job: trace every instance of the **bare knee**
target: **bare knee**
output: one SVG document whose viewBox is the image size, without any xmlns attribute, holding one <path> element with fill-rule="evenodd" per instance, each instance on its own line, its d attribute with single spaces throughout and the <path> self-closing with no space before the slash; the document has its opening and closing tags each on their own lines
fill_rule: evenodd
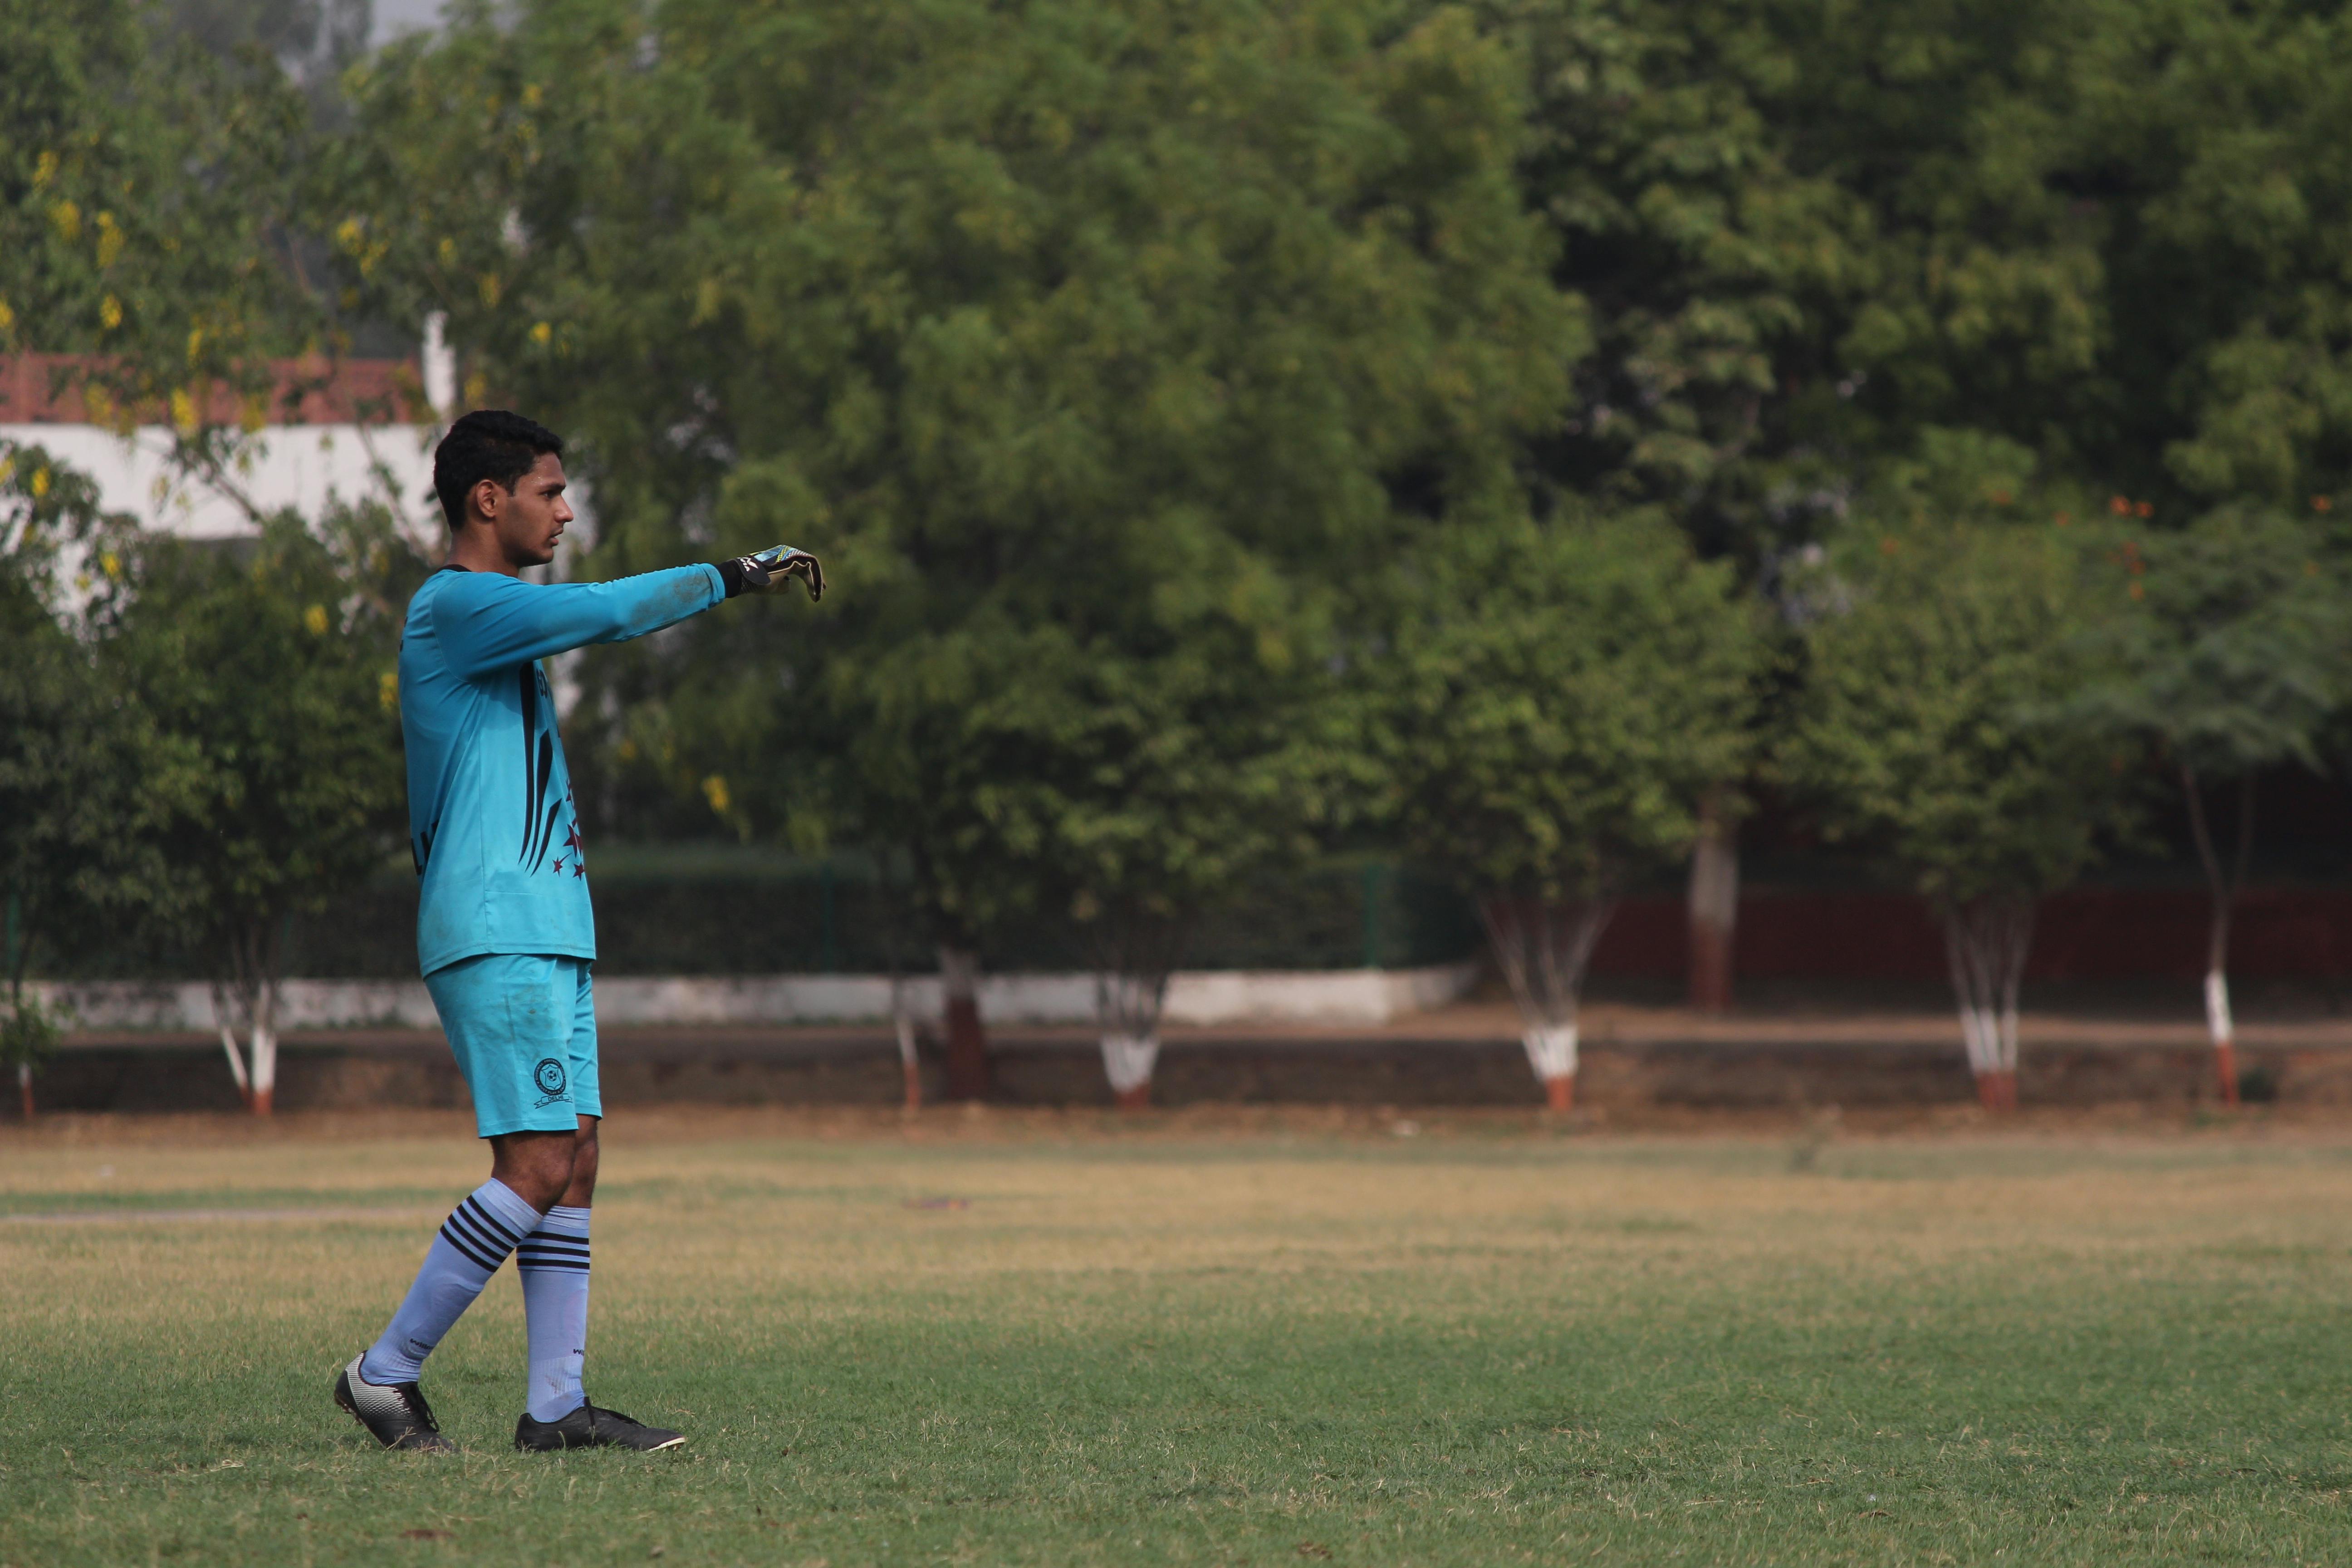
<svg viewBox="0 0 2352 1568">
<path fill-rule="evenodd" d="M 518 1132 L 493 1137 L 493 1177 L 541 1213 L 563 1201 L 573 1182 L 578 1157 L 578 1134 L 562 1132 Z"/>
</svg>

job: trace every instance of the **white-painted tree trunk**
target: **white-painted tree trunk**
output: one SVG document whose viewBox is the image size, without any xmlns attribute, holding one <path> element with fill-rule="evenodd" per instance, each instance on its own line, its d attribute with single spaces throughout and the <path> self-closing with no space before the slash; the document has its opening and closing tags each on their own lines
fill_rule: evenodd
<svg viewBox="0 0 2352 1568">
<path fill-rule="evenodd" d="M 275 1020 L 280 986 L 275 977 L 247 978 L 236 984 L 215 983 L 212 992 L 215 1024 L 238 1093 L 257 1116 L 273 1113 L 278 1044 Z M 237 1039 L 241 1025 L 246 1037 L 242 1052 Z"/>
<path fill-rule="evenodd" d="M 1984 896 L 1942 910 L 1948 955 L 1968 1061 L 1985 1109 L 1998 1112 L 2017 1109 L 2019 995 L 2033 929 L 2036 900 L 2028 894 Z"/>
<path fill-rule="evenodd" d="M 908 1110 L 919 1110 L 923 1101 L 916 1026 L 905 978 L 894 973 L 890 981 L 890 1005 L 904 1081 L 904 1106 Z"/>
<path fill-rule="evenodd" d="M 1490 893 L 1478 903 L 1498 965 L 1520 1011 L 1525 1043 L 1532 1068 L 1544 1086 L 1549 1108 L 1561 1112 L 1572 1108 L 1578 1070 L 1578 1016 L 1581 987 L 1592 952 L 1613 910 L 1614 900 L 1601 898 L 1570 900 L 1534 899 Z"/>
<path fill-rule="evenodd" d="M 273 976 L 258 980 L 250 1037 L 250 1055 L 253 1079 L 252 1108 L 256 1115 L 272 1115 L 278 1061 L 278 1039 L 275 1022 L 279 986 Z"/>
<path fill-rule="evenodd" d="M 2225 1047 L 2237 1037 L 2237 1026 L 2230 1018 L 2230 976 L 2216 969 L 2206 974 L 2206 1029 L 2212 1035 L 2215 1047 Z"/>
<path fill-rule="evenodd" d="M 2017 1059 L 2017 1016 L 2012 1010 L 1962 1005 L 1959 1014 L 1967 1056 L 1972 1072 L 1980 1079 L 1989 1075 L 2015 1073 Z"/>
<path fill-rule="evenodd" d="M 1098 955 L 1095 981 L 1100 1046 L 1107 1079 L 1121 1109 L 1140 1110 L 1148 1106 L 1160 1046 L 1160 1026 L 1168 985 L 1166 964 L 1171 944 L 1162 940 L 1150 944 L 1151 958 L 1143 973 L 1125 966 L 1137 961 L 1132 955 L 1123 961 Z"/>
<path fill-rule="evenodd" d="M 1115 1093 L 1124 1100 L 1149 1088 L 1155 1069 L 1160 1043 L 1156 1035 L 1138 1036 L 1108 1031 L 1101 1036 L 1100 1045 L 1107 1078 Z"/>
<path fill-rule="evenodd" d="M 2247 879 L 2255 826 L 2255 775 L 2250 771 L 2240 775 L 2238 836 L 2231 862 L 2225 870 L 2207 821 L 2200 784 L 2193 770 L 2184 762 L 2180 775 L 2192 836 L 2208 879 L 2210 895 L 2208 969 L 2204 985 L 2205 1005 L 2219 1085 L 2224 1104 L 2235 1108 L 2241 1098 L 2227 981 L 2228 958 L 2234 904 Z"/>
<path fill-rule="evenodd" d="M 1150 1106 L 1169 979 L 1190 929 L 1186 913 L 1145 900 L 1114 896 L 1101 898 L 1098 911 L 1085 926 L 1094 978 L 1098 1038 L 1107 1079 L 1121 1110 L 1140 1110 Z"/>
<path fill-rule="evenodd" d="M 2226 971 L 2218 966 L 2209 971 L 2205 980 L 2205 1006 L 2218 1077 L 2224 1103 L 2233 1107 L 2240 1102 L 2239 1071 L 2235 1058 L 2234 1031 Z"/>
<path fill-rule="evenodd" d="M 1574 1086 L 1579 1068 L 1579 1026 L 1573 1022 L 1564 1025 L 1527 1028 L 1522 1038 L 1533 1071 L 1546 1089 L 1548 1104 L 1554 1110 L 1572 1110 Z"/>
<path fill-rule="evenodd" d="M 211 988 L 215 1021 L 239 1098 L 250 1108 L 252 1100 L 252 1089 L 246 1063 L 237 1041 L 236 1015 L 231 1001 L 230 987 L 216 981 Z"/>
</svg>

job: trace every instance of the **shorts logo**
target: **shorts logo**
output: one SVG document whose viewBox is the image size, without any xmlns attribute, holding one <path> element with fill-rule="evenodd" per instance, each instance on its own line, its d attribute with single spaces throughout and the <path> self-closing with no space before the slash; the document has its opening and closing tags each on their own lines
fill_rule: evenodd
<svg viewBox="0 0 2352 1568">
<path fill-rule="evenodd" d="M 554 1058 L 541 1058 L 534 1070 L 534 1080 L 543 1098 L 538 1102 L 541 1107 L 567 1097 L 567 1075 L 564 1064 Z"/>
</svg>

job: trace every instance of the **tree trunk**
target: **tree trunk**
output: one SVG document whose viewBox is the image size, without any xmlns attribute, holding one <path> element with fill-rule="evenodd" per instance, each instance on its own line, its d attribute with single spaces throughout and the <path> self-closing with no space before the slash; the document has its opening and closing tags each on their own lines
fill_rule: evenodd
<svg viewBox="0 0 2352 1568">
<path fill-rule="evenodd" d="M 904 1108 L 908 1111 L 919 1110 L 924 1103 L 915 1023 L 906 995 L 906 984 L 903 978 L 894 973 L 890 983 L 892 1014 L 904 1080 Z"/>
<path fill-rule="evenodd" d="M 1968 1058 L 1983 1106 L 1998 1114 L 2017 1110 L 2018 999 L 2035 917 L 2036 901 L 2030 894 L 1988 895 L 1941 909 L 1949 964 Z"/>
<path fill-rule="evenodd" d="M 2210 964 L 2204 987 L 2206 1011 L 2220 1089 L 2224 1103 L 2234 1110 L 2240 1103 L 2240 1085 L 2234 1049 L 2234 1031 L 2225 970 L 2220 963 Z M 2226 943 L 2226 925 L 2219 921 L 2212 939 L 2216 947 Z"/>
<path fill-rule="evenodd" d="M 944 1028 L 946 1036 L 946 1093 L 950 1100 L 975 1100 L 984 1099 L 991 1089 L 991 1067 L 986 1038 L 978 1003 L 979 957 L 972 949 L 942 942 L 938 949 L 944 997 Z"/>
<path fill-rule="evenodd" d="M 1499 966 L 1522 1016 L 1524 1047 L 1551 1110 L 1561 1112 L 1572 1108 L 1578 1068 L 1578 1015 L 1581 986 L 1592 951 L 1614 910 L 1613 898 L 1555 900 L 1494 893 L 1480 898 L 1479 910 Z"/>
<path fill-rule="evenodd" d="M 1575 1081 L 1579 1065 L 1579 1026 L 1573 1023 L 1563 1026 L 1545 1026 L 1528 1028 L 1523 1033 L 1523 1046 L 1538 1079 L 1545 1087 L 1549 1110 L 1564 1113 L 1573 1108 Z"/>
<path fill-rule="evenodd" d="M 1156 1033 L 1141 1036 L 1107 1031 L 1100 1037 L 1100 1047 L 1108 1079 L 1113 1090 L 1117 1106 L 1125 1112 L 1149 1109 L 1151 1101 L 1151 1081 L 1160 1044 Z"/>
<path fill-rule="evenodd" d="M 253 1115 L 268 1116 L 273 1113 L 278 1044 L 276 1015 L 279 991 L 277 935 L 284 921 L 273 917 L 253 921 L 230 934 L 231 979 L 215 982 L 212 988 L 215 1018 L 237 1089 Z M 247 1029 L 247 1050 L 240 1056 L 236 1028 L 240 1012 Z"/>
<path fill-rule="evenodd" d="M 23 1119 L 28 1123 L 35 1120 L 36 1112 L 32 1067 L 29 1062 L 20 1062 L 16 1068 L 16 1078 L 20 1097 L 20 1104 Z"/>
<path fill-rule="evenodd" d="M 266 1117 L 273 1115 L 278 1040 L 275 1026 L 275 1014 L 278 997 L 278 984 L 274 975 L 262 978 L 257 984 L 250 1041 L 250 1055 L 253 1086 L 251 1107 L 254 1115 Z"/>
<path fill-rule="evenodd" d="M 1190 926 L 1183 918 L 1111 900 L 1088 932 L 1095 973 L 1096 1010 L 1106 1076 L 1120 1110 L 1134 1112 L 1150 1108 L 1169 976 Z"/>
<path fill-rule="evenodd" d="M 1687 895 L 1688 937 L 1688 1000 L 1693 1008 L 1716 1014 L 1728 1010 L 1732 1000 L 1739 870 L 1737 821 L 1725 811 L 1719 793 L 1711 793 L 1701 806 L 1699 835 L 1693 848 Z"/>
<path fill-rule="evenodd" d="M 2208 825 L 2200 784 L 2192 769 L 2184 763 L 2180 776 L 2193 837 L 2209 885 L 2210 903 L 2208 966 L 2204 980 L 2205 1008 L 2221 1092 L 2225 1104 L 2234 1109 L 2241 1102 L 2227 973 L 2230 931 L 2235 900 L 2243 886 L 2249 865 L 2255 819 L 2255 782 L 2251 771 L 2240 779 L 2240 818 L 2233 863 L 2225 874 Z"/>
<path fill-rule="evenodd" d="M 233 1080 L 241 1100 L 250 1109 L 253 1101 L 251 1086 L 246 1064 L 237 1041 L 236 1017 L 232 1004 L 230 986 L 216 981 L 211 988 L 215 1021 L 230 1068 Z"/>
</svg>

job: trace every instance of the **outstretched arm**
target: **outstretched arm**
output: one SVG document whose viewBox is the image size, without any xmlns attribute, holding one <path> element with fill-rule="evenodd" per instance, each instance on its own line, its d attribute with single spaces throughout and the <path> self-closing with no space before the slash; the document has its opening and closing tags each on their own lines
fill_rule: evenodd
<svg viewBox="0 0 2352 1568">
<path fill-rule="evenodd" d="M 627 640 L 672 625 L 711 607 L 729 595 L 719 569 L 706 563 L 639 574 L 607 583 L 537 585 L 495 574 L 473 573 L 442 589 L 434 607 L 435 629 L 454 671 L 470 679 L 580 647 Z"/>
</svg>

